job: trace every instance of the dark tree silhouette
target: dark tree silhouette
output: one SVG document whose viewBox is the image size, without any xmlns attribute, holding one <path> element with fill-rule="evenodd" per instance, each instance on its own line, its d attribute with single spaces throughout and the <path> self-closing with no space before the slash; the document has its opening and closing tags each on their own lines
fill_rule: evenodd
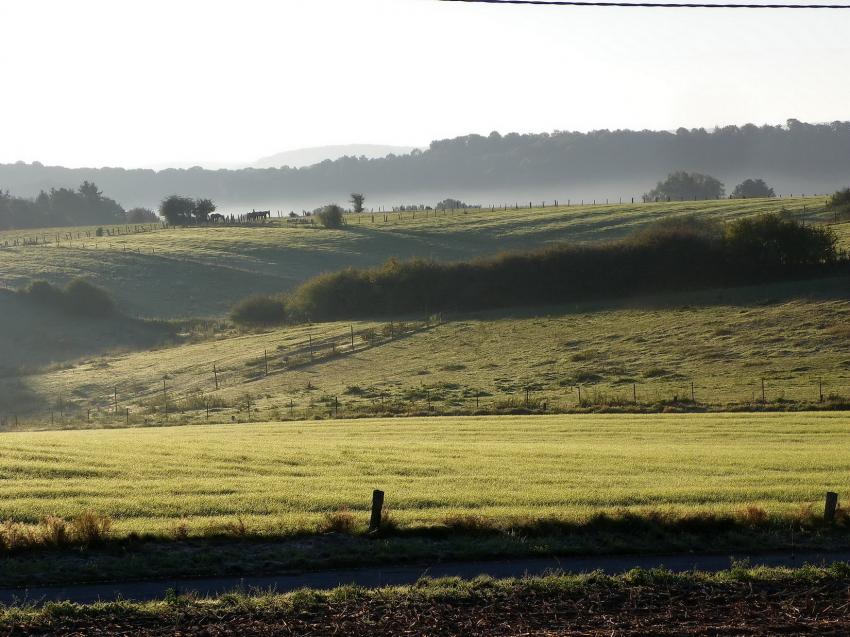
<svg viewBox="0 0 850 637">
<path fill-rule="evenodd" d="M 195 200 L 192 214 L 196 221 L 203 223 L 206 223 L 209 219 L 210 215 L 215 212 L 216 206 L 209 198 L 203 198 Z"/>
<path fill-rule="evenodd" d="M 775 193 L 773 189 L 767 185 L 763 179 L 747 179 L 735 187 L 731 195 L 732 198 L 762 198 L 775 197 Z"/>
<path fill-rule="evenodd" d="M 365 196 L 360 193 L 351 193 L 351 202 L 353 206 L 353 212 L 358 213 L 362 213 L 364 209 Z"/>
<path fill-rule="evenodd" d="M 724 196 L 725 192 L 723 184 L 716 178 L 698 173 L 690 173 L 683 171 L 679 171 L 670 174 L 664 182 L 659 182 L 655 188 L 643 196 L 646 201 L 663 200 L 697 200 L 718 199 Z"/>
<path fill-rule="evenodd" d="M 162 201 L 159 211 L 161 216 L 165 218 L 170 225 L 186 225 L 191 223 L 195 206 L 195 202 L 192 198 L 175 195 L 171 195 Z"/>
</svg>

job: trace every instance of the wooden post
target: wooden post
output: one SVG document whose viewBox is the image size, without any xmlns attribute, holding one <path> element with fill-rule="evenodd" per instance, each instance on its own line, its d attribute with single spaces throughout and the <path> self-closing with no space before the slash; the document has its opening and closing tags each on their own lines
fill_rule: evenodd
<svg viewBox="0 0 850 637">
<path fill-rule="evenodd" d="M 314 357 L 314 355 L 312 341 L 312 335 L 308 333 L 309 345 L 311 361 Z"/>
<path fill-rule="evenodd" d="M 480 391 L 477 391 L 476 394 L 476 409 L 480 408 L 479 407 Z"/>
<path fill-rule="evenodd" d="M 636 383 L 633 383 L 633 403 L 636 404 L 637 404 L 636 392 Z"/>
<path fill-rule="evenodd" d="M 834 492 L 826 492 L 824 517 L 825 521 L 830 523 L 834 521 L 838 505 L 838 494 Z"/>
<path fill-rule="evenodd" d="M 369 529 L 369 533 L 375 533 L 380 530 L 382 519 L 382 512 L 384 501 L 384 492 L 377 489 L 373 491 Z"/>
<path fill-rule="evenodd" d="M 823 402 L 824 399 L 823 394 L 823 388 L 822 379 L 819 379 L 818 386 L 819 384 L 819 402 Z"/>
<path fill-rule="evenodd" d="M 353 351 L 354 347 L 354 334 L 353 325 L 351 325 L 350 328 L 350 334 L 351 348 Z"/>
<path fill-rule="evenodd" d="M 126 408 L 125 419 L 125 423 L 128 427 L 129 425 L 129 408 Z"/>
<path fill-rule="evenodd" d="M 525 402 L 527 408 L 529 405 L 529 389 L 527 386 L 525 391 L 526 395 Z"/>
<path fill-rule="evenodd" d="M 335 417 L 338 417 L 338 407 L 339 405 L 337 396 L 334 396 L 334 403 Z"/>
<path fill-rule="evenodd" d="M 579 385 L 577 386 L 578 394 L 578 401 L 580 407 L 581 405 L 582 400 L 581 395 L 581 386 Z"/>
<path fill-rule="evenodd" d="M 114 387 L 114 411 L 116 415 L 118 414 L 118 410 L 117 391 L 117 387 L 118 386 Z"/>
<path fill-rule="evenodd" d="M 163 378 L 163 391 L 164 409 L 164 413 L 166 420 L 168 416 L 167 390 L 166 389 L 166 380 L 167 379 Z"/>
<path fill-rule="evenodd" d="M 765 385 L 764 378 L 762 378 L 761 381 L 762 402 L 764 405 L 766 402 Z"/>
<path fill-rule="evenodd" d="M 694 383 L 695 382 L 691 381 L 691 397 L 692 403 L 695 403 L 695 396 Z"/>
<path fill-rule="evenodd" d="M 214 364 L 214 373 L 215 387 L 217 391 L 219 389 L 219 385 L 217 375 L 217 367 L 215 363 Z"/>
<path fill-rule="evenodd" d="M 268 358 L 267 351 L 268 350 L 264 349 L 264 362 L 265 374 L 267 377 L 269 373 L 268 368 Z"/>
</svg>

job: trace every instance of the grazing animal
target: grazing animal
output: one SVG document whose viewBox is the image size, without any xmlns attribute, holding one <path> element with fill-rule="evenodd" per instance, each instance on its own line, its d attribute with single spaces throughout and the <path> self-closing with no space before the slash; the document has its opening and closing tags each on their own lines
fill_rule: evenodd
<svg viewBox="0 0 850 637">
<path fill-rule="evenodd" d="M 214 213 L 209 216 L 209 221 L 213 223 L 219 223 L 224 222 L 225 218 L 222 214 Z"/>
</svg>

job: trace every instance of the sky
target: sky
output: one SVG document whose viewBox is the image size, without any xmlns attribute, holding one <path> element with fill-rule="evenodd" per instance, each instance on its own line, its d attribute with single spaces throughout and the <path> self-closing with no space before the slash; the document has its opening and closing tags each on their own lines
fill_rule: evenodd
<svg viewBox="0 0 850 637">
<path fill-rule="evenodd" d="M 289 149 L 336 144 L 364 143 L 426 146 L 432 140 L 473 133 L 611 129 L 669 129 L 750 123 L 780 124 L 792 117 L 809 123 L 850 119 L 850 11 L 678 10 L 475 5 L 425 0 L 95 0 L 2 0 L 0 7 L 0 162 L 31 161 L 72 166 L 236 165 Z"/>
</svg>

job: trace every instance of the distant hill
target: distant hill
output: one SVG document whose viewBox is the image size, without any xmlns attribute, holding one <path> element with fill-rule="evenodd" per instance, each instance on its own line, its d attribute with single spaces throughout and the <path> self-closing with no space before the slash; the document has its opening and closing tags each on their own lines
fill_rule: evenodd
<svg viewBox="0 0 850 637">
<path fill-rule="evenodd" d="M 327 160 L 335 160 L 345 156 L 354 157 L 365 157 L 370 159 L 381 158 L 391 154 L 400 155 L 408 154 L 413 151 L 414 147 L 367 144 L 352 144 L 348 145 L 336 145 L 305 148 L 286 151 L 259 159 L 252 166 L 256 168 L 278 168 L 284 166 L 298 168 L 312 165 Z"/>
</svg>

